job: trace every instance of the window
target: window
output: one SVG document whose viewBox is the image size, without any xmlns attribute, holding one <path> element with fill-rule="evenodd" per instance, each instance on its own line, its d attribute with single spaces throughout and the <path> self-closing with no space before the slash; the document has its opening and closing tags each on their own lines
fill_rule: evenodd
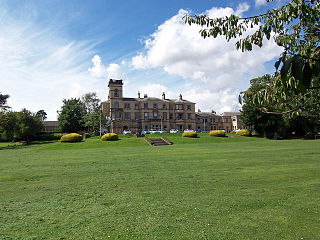
<svg viewBox="0 0 320 240">
<path fill-rule="evenodd" d="M 118 89 L 115 89 L 114 92 L 114 97 L 119 97 L 119 93 Z"/>
<path fill-rule="evenodd" d="M 117 109 L 119 108 L 119 102 L 114 102 L 114 108 Z"/>
<path fill-rule="evenodd" d="M 183 113 L 176 113 L 176 119 L 179 120 L 183 120 Z"/>
<path fill-rule="evenodd" d="M 156 112 L 153 113 L 153 118 L 156 119 L 158 118 L 158 113 Z"/>
<path fill-rule="evenodd" d="M 135 107 L 136 110 L 139 109 L 139 104 L 137 103 L 136 102 Z"/>
<path fill-rule="evenodd" d="M 197 121 L 199 124 L 201 122 L 200 118 L 198 118 Z"/>
<path fill-rule="evenodd" d="M 167 120 L 167 113 L 165 111 L 163 114 L 163 120 Z"/>
<path fill-rule="evenodd" d="M 206 123 L 207 123 L 207 119 L 205 118 L 202 120 Z"/>
<path fill-rule="evenodd" d="M 192 129 L 192 126 L 190 125 L 188 125 L 188 129 Z"/>
<path fill-rule="evenodd" d="M 211 117 L 210 120 L 211 124 L 213 121 L 213 119 Z"/>
<path fill-rule="evenodd" d="M 130 120 L 130 113 L 125 113 L 125 120 Z"/>
<path fill-rule="evenodd" d="M 188 113 L 188 120 L 191 120 L 191 113 Z"/>
<path fill-rule="evenodd" d="M 157 104 L 153 104 L 153 108 L 156 109 L 157 109 Z"/>
<path fill-rule="evenodd" d="M 173 106 L 171 104 L 169 107 L 170 110 L 173 110 Z"/>
<path fill-rule="evenodd" d="M 124 109 L 130 109 L 130 103 L 125 103 L 124 105 Z"/>
<path fill-rule="evenodd" d="M 191 110 L 191 105 L 187 105 L 187 110 Z"/>
<path fill-rule="evenodd" d="M 234 117 L 233 116 L 232 121 L 236 121 L 236 117 Z"/>
<path fill-rule="evenodd" d="M 180 104 L 178 105 L 176 105 L 176 110 L 183 110 L 184 108 L 184 106 Z"/>
<path fill-rule="evenodd" d="M 214 126 L 214 130 L 217 130 L 216 127 L 217 126 Z"/>
<path fill-rule="evenodd" d="M 229 119 L 227 117 L 226 121 L 227 123 Z"/>
<path fill-rule="evenodd" d="M 135 120 L 139 120 L 140 118 L 140 114 L 139 113 L 135 113 Z"/>
<path fill-rule="evenodd" d="M 163 104 L 162 108 L 165 109 L 166 109 L 166 104 Z"/>
<path fill-rule="evenodd" d="M 172 120 L 173 118 L 173 114 L 171 112 L 169 115 L 169 119 Z"/>
<path fill-rule="evenodd" d="M 144 115 L 144 119 L 147 120 L 149 119 L 149 115 L 148 112 L 145 112 Z"/>
<path fill-rule="evenodd" d="M 144 103 L 144 109 L 148 109 L 148 103 Z"/>
<path fill-rule="evenodd" d="M 213 118 L 213 122 L 217 121 L 215 120 L 217 119 Z"/>
</svg>

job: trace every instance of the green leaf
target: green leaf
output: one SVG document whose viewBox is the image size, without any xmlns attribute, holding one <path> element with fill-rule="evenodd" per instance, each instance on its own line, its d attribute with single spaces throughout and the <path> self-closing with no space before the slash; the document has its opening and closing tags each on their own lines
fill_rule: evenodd
<svg viewBox="0 0 320 240">
<path fill-rule="evenodd" d="M 293 58 L 291 58 L 287 60 L 283 60 L 283 65 L 280 71 L 281 79 L 283 83 L 283 85 L 285 85 L 287 80 L 289 71 Z"/>
<path fill-rule="evenodd" d="M 303 59 L 299 56 L 294 56 L 292 59 L 292 66 L 291 70 L 292 76 L 296 79 L 300 81 L 302 81 L 303 77 L 303 64 L 304 66 Z"/>
</svg>

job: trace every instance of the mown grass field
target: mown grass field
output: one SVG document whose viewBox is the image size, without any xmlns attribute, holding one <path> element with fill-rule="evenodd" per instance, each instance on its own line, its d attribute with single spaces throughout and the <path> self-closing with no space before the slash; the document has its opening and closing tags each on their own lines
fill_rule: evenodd
<svg viewBox="0 0 320 240">
<path fill-rule="evenodd" d="M 181 134 L 165 134 L 175 144 L 171 146 L 152 147 L 146 144 L 143 139 L 122 135 L 120 140 L 115 142 L 103 142 L 96 138 L 90 138 L 80 143 L 41 142 L 28 146 L 20 146 L 8 149 L 7 144 L 0 144 L 0 239 L 291 239 L 320 239 L 320 140 L 287 140 L 279 141 L 256 138 L 237 137 L 217 138 L 202 134 L 196 139 L 181 138 Z"/>
</svg>

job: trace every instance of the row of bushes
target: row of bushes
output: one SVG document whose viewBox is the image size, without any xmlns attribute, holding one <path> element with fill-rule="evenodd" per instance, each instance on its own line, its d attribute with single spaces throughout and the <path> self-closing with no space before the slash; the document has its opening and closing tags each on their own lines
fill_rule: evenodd
<svg viewBox="0 0 320 240">
<path fill-rule="evenodd" d="M 79 142 L 83 140 L 83 136 L 79 134 L 75 133 L 69 133 L 71 134 L 66 134 L 62 136 L 61 135 L 60 141 L 63 142 Z M 118 135 L 114 133 L 106 133 L 108 134 L 104 134 L 101 138 L 102 141 L 113 141 L 118 140 Z M 209 135 L 211 136 L 220 137 L 225 137 L 225 131 L 221 130 L 212 130 L 214 131 L 210 131 Z M 197 132 L 193 131 L 187 131 L 189 132 L 184 132 L 182 135 L 182 137 L 194 138 L 197 138 Z M 242 136 L 251 136 L 251 131 L 247 129 L 243 129 L 239 131 L 235 134 Z"/>
<path fill-rule="evenodd" d="M 225 131 L 221 130 L 212 130 L 214 131 L 210 131 L 209 134 L 210 136 L 221 137 L 225 137 Z M 246 129 L 241 129 L 243 130 L 239 130 L 236 134 L 240 136 L 251 136 L 252 134 L 252 132 L 250 130 Z M 197 132 L 191 131 L 187 131 L 189 132 L 184 132 L 182 135 L 182 137 L 197 138 Z"/>
<path fill-rule="evenodd" d="M 79 134 L 75 133 L 69 133 L 71 134 L 66 134 L 62 136 L 61 135 L 60 142 L 81 142 L 83 140 L 83 136 Z M 101 140 L 106 141 L 113 141 L 118 140 L 118 135 L 114 133 L 107 133 L 101 137 Z"/>
</svg>

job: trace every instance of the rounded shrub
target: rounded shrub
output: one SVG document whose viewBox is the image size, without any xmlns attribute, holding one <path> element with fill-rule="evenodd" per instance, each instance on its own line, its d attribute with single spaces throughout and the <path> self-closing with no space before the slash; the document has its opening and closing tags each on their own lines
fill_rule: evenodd
<svg viewBox="0 0 320 240">
<path fill-rule="evenodd" d="M 197 132 L 193 131 L 187 131 L 189 132 L 184 132 L 182 135 L 182 137 L 197 138 Z"/>
<path fill-rule="evenodd" d="M 225 131 L 221 130 L 212 130 L 214 131 L 210 131 L 209 135 L 211 136 L 220 137 L 225 137 Z"/>
<path fill-rule="evenodd" d="M 83 136 L 79 134 L 75 133 L 69 133 L 71 134 L 67 134 L 63 135 L 60 139 L 60 142 L 81 142 L 83 138 Z"/>
<path fill-rule="evenodd" d="M 239 130 L 236 134 L 242 136 L 251 136 L 252 134 L 252 132 L 248 129 L 241 129 L 243 130 Z"/>
<path fill-rule="evenodd" d="M 118 135 L 115 133 L 108 133 L 104 134 L 101 138 L 101 140 L 106 141 L 113 141 L 118 140 Z"/>
</svg>

